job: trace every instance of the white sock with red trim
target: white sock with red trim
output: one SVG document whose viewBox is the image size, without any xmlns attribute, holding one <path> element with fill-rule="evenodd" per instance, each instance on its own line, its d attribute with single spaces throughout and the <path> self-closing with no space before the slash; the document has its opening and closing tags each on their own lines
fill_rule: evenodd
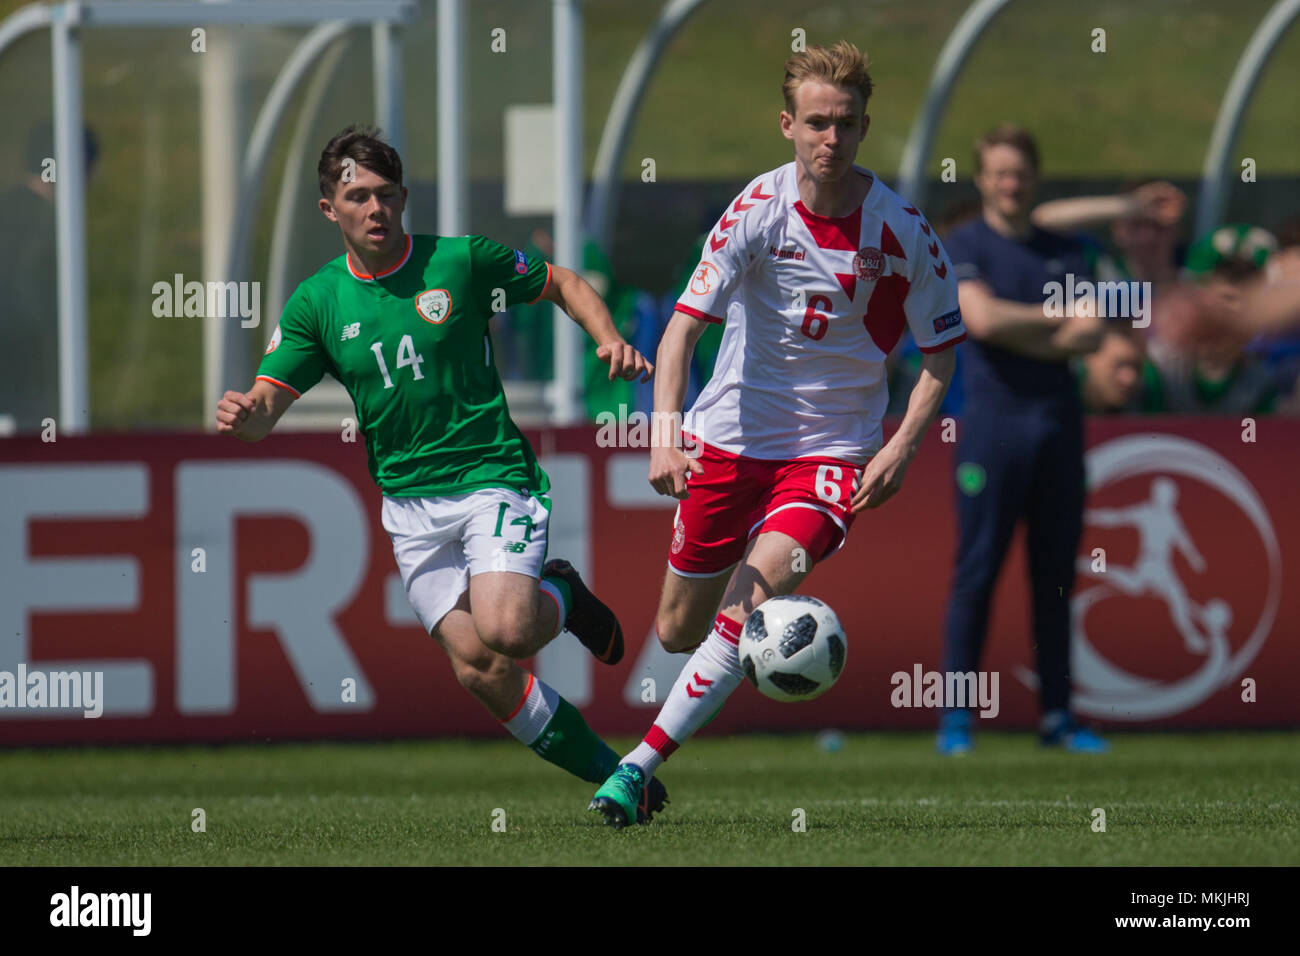
<svg viewBox="0 0 1300 956">
<path fill-rule="evenodd" d="M 649 778 L 678 747 L 717 713 L 744 676 L 738 658 L 738 640 L 742 625 L 720 614 L 715 620 L 709 635 L 689 659 L 670 692 L 654 724 L 641 743 L 620 762 L 640 766 Z"/>
<path fill-rule="evenodd" d="M 547 725 L 555 715 L 561 700 L 559 693 L 529 673 L 525 693 L 514 713 L 502 722 L 505 727 L 517 740 L 526 745 L 532 745 L 541 735 Z"/>
</svg>

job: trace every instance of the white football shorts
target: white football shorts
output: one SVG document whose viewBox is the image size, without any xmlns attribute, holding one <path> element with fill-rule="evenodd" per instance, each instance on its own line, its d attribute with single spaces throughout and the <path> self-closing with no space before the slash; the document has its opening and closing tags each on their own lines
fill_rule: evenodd
<svg viewBox="0 0 1300 956">
<path fill-rule="evenodd" d="M 509 571 L 540 578 L 546 555 L 550 498 L 527 496 L 506 488 L 489 488 L 452 496 L 428 497 L 383 497 L 382 522 L 392 541 L 395 556 L 410 603 L 427 632 L 431 631 L 467 590 L 470 577 L 487 572 Z"/>
</svg>

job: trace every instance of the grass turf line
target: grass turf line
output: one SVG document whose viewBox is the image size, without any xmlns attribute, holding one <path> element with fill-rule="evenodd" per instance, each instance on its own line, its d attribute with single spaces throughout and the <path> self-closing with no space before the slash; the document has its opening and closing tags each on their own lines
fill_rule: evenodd
<svg viewBox="0 0 1300 956">
<path fill-rule="evenodd" d="M 133 749 L 20 750 L 0 754 L 0 865 L 512 865 L 516 864 L 775 865 L 1296 865 L 1300 860 L 1300 780 L 1295 734 L 1115 735 L 1115 754 L 1097 757 L 1042 751 L 1027 734 L 980 734 L 975 755 L 947 760 L 933 754 L 930 734 L 851 734 L 839 754 L 822 753 L 808 735 L 707 738 L 691 742 L 661 772 L 673 802 L 652 826 L 613 832 L 584 810 L 594 787 L 568 777 L 507 740 Z M 207 811 L 207 833 L 191 832 L 192 809 Z M 1091 830 L 1095 807 L 1106 810 L 1106 833 Z M 795 808 L 805 810 L 807 832 L 793 832 Z M 496 809 L 505 810 L 506 832 L 492 831 Z"/>
</svg>

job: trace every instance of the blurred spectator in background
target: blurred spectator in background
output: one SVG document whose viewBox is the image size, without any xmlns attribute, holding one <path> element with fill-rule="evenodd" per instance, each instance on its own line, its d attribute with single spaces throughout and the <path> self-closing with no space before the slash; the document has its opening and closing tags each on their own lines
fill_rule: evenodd
<svg viewBox="0 0 1300 956">
<path fill-rule="evenodd" d="M 0 433 L 38 431 L 44 418 L 57 418 L 59 410 L 57 268 L 55 205 L 58 171 L 54 156 L 52 123 L 43 121 L 29 131 L 18 176 L 0 198 L 0 331 L 4 347 L 0 351 L 0 381 L 5 384 L 0 396 Z M 84 149 L 88 179 L 98 158 L 98 141 L 88 125 L 84 129 Z"/>
<path fill-rule="evenodd" d="M 1005 125 L 988 132 L 976 144 L 975 181 L 982 198 L 982 214 L 951 233 L 945 242 L 959 282 L 959 305 L 969 334 L 962 359 L 965 405 L 958 429 L 956 488 L 959 539 L 946 622 L 944 670 L 949 673 L 977 672 L 986 636 L 991 597 L 1019 520 L 1026 520 L 1035 650 L 1040 686 L 1042 743 L 1077 752 L 1103 752 L 1109 745 L 1075 721 L 1070 708 L 1070 606 L 1084 503 L 1083 422 L 1078 387 L 1066 360 L 1096 350 L 1102 335 L 1102 321 L 1084 309 L 1065 319 L 1051 315 L 1045 305 L 1047 283 L 1091 279 L 1084 243 L 1040 229 L 1029 218 L 1039 175 L 1039 153 L 1033 137 L 1023 128 Z M 962 754 L 973 747 L 971 709 L 952 709 L 942 715 L 936 746 L 941 754 Z"/>
<path fill-rule="evenodd" d="M 1180 225 L 1187 203 L 1185 193 L 1166 181 L 1143 181 L 1130 184 L 1116 194 L 1050 200 L 1035 206 L 1029 218 L 1035 227 L 1051 232 L 1070 235 L 1109 223 L 1111 246 L 1106 251 L 1084 236 L 1084 257 L 1097 281 L 1150 281 L 1153 294 L 1177 282 L 1183 250 L 1179 245 Z M 1116 336 L 1108 336 L 1101 353 L 1076 364 L 1078 374 L 1085 377 L 1089 371 L 1117 376 L 1109 382 L 1109 399 L 1105 399 L 1093 389 L 1084 398 L 1088 411 L 1144 411 L 1153 392 L 1148 383 L 1155 372 L 1147 359 L 1141 338 Z M 899 395 L 898 406 L 891 403 L 890 414 L 902 414 L 919 362 L 919 353 L 908 336 L 891 357 L 891 396 Z M 951 203 L 935 226 L 944 242 L 953 230 L 981 212 L 980 201 L 960 200 Z M 1089 402 L 1114 400 L 1120 379 L 1124 378 L 1138 348 L 1136 391 L 1122 407 L 1094 406 Z M 941 415 L 960 415 L 964 399 L 961 368 L 962 350 L 958 350 L 958 369 L 941 409 Z"/>
<path fill-rule="evenodd" d="M 1228 311 L 1217 308 L 1214 296 L 1202 286 L 1188 282 L 1179 283 L 1157 299 L 1155 324 L 1158 328 L 1161 341 L 1185 349 L 1205 337 L 1216 335 L 1226 326 L 1242 327 L 1251 335 L 1283 335 L 1300 329 L 1300 246 L 1288 245 L 1268 257 L 1265 268 L 1240 286 L 1240 308 Z M 1227 242 L 1233 241 L 1229 233 Z"/>
<path fill-rule="evenodd" d="M 1252 330 L 1259 333 L 1246 350 L 1266 363 L 1279 397 L 1278 411 L 1300 415 L 1300 216 L 1294 216 L 1279 225 L 1275 232 L 1278 248 L 1267 260 L 1262 278 L 1243 294 L 1243 310 L 1249 314 L 1245 320 Z M 1275 314 L 1270 316 L 1270 306 L 1266 298 L 1275 300 L 1271 310 Z"/>
<path fill-rule="evenodd" d="M 1256 227 L 1241 224 L 1219 227 L 1213 234 L 1195 243 L 1188 252 L 1186 274 L 1193 288 L 1173 291 L 1174 303 L 1159 303 L 1156 320 L 1157 335 L 1150 343 L 1151 358 L 1159 372 L 1160 391 L 1155 410 L 1185 414 L 1265 414 L 1273 411 L 1279 394 L 1267 363 L 1246 348 L 1256 333 L 1247 314 L 1247 293 L 1263 280 L 1265 263 L 1277 244 L 1272 234 Z M 1191 341 L 1171 340 L 1160 327 L 1172 311 L 1192 307 L 1213 316 Z"/>
<path fill-rule="evenodd" d="M 1155 294 L 1177 281 L 1180 258 L 1179 228 L 1187 203 L 1185 194 L 1172 184 L 1162 181 L 1146 181 L 1133 184 L 1119 193 L 1111 195 L 1061 199 L 1045 202 L 1035 208 L 1031 217 L 1035 226 L 1057 232 L 1071 233 L 1109 223 L 1112 250 L 1096 261 L 1096 274 L 1099 281 L 1127 280 L 1151 282 Z"/>
<path fill-rule="evenodd" d="M 1102 414 L 1151 412 L 1156 410 L 1159 393 L 1159 384 L 1154 366 L 1147 358 L 1143 333 L 1127 323 L 1115 322 L 1106 324 L 1099 349 L 1077 360 L 1076 369 L 1084 412 Z"/>
</svg>

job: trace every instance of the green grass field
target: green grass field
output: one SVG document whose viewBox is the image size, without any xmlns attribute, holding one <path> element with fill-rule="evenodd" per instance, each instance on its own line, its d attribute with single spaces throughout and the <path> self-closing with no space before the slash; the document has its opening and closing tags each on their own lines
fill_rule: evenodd
<svg viewBox="0 0 1300 956">
<path fill-rule="evenodd" d="M 15 751 L 0 753 L 0 865 L 1126 865 L 1295 865 L 1300 862 L 1300 773 L 1296 734 L 1116 735 L 1113 755 L 1082 757 L 1041 751 L 1029 735 L 984 734 L 971 757 L 948 761 L 932 754 L 930 734 L 852 734 L 839 754 L 821 752 L 808 735 L 700 739 L 682 750 L 662 772 L 672 803 L 652 825 L 614 832 L 584 809 L 594 787 L 572 780 L 510 741 Z M 206 833 L 190 828 L 194 808 L 206 811 Z M 1093 808 L 1105 809 L 1105 833 L 1092 830 Z M 806 811 L 806 832 L 794 832 L 795 809 Z M 504 810 L 505 832 L 493 831 L 494 810 Z"/>
</svg>

